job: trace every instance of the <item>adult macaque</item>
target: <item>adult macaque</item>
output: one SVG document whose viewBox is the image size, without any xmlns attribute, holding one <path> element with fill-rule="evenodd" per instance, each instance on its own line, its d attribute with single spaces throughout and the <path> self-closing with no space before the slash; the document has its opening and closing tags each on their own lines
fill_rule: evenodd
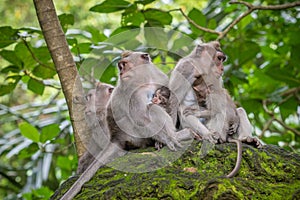
<svg viewBox="0 0 300 200">
<path fill-rule="evenodd" d="M 139 52 L 124 52 L 118 64 L 119 72 L 119 78 L 117 86 L 113 91 L 107 109 L 107 120 L 111 143 L 98 155 L 91 165 L 90 165 L 62 198 L 63 199 L 72 199 L 80 190 L 83 184 L 89 180 L 95 174 L 99 167 L 107 163 L 117 157 L 125 154 L 127 150 L 155 145 L 155 141 L 165 145 L 170 149 L 175 151 L 177 147 L 181 147 L 180 141 L 177 136 L 180 135 L 180 139 L 188 139 L 192 138 L 191 134 L 189 130 L 183 130 L 177 133 L 175 131 L 175 127 L 172 120 L 168 114 L 163 108 L 156 104 L 149 105 L 155 91 L 160 87 L 168 84 L 168 77 L 160 71 L 156 67 L 151 61 L 150 57 L 147 53 Z"/>
<path fill-rule="evenodd" d="M 109 133 L 106 121 L 106 114 L 107 104 L 114 88 L 112 85 L 98 82 L 95 89 L 89 90 L 86 96 L 86 101 L 85 106 L 86 104 L 85 114 L 86 120 L 92 132 L 92 138 L 89 143 L 87 151 L 79 158 L 78 163 L 77 174 L 81 174 L 92 162 L 97 155 L 109 142 Z"/>
<path fill-rule="evenodd" d="M 176 66 L 171 75 L 169 85 L 169 89 L 171 90 L 170 103 L 171 111 L 170 115 L 175 123 L 178 114 L 180 122 L 182 128 L 191 128 L 195 132 L 203 139 L 208 140 L 212 143 L 217 143 L 219 138 L 218 134 L 207 129 L 204 125 L 199 118 L 191 114 L 186 114 L 188 110 L 192 107 L 199 107 L 198 100 L 192 87 L 195 81 L 204 74 L 208 74 L 207 68 L 202 66 L 206 66 L 208 67 L 213 65 L 217 66 L 215 73 L 218 74 L 218 77 L 221 77 L 223 73 L 223 62 L 226 58 L 224 54 L 221 50 L 219 42 L 210 42 L 208 43 L 204 43 L 196 46 L 192 52 L 187 56 L 181 59 Z M 201 97 L 204 99 L 206 97 Z"/>
</svg>

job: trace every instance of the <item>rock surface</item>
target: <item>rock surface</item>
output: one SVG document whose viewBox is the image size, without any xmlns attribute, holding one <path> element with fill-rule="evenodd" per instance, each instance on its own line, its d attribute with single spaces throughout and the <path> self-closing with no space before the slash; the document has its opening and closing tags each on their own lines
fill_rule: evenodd
<svg viewBox="0 0 300 200">
<path fill-rule="evenodd" d="M 166 148 L 156 151 L 152 148 L 140 150 L 135 153 L 130 153 L 99 169 L 95 176 L 88 182 L 84 186 L 75 199 L 183 199 L 273 199 L 300 199 L 300 155 L 272 145 L 266 145 L 261 149 L 257 149 L 249 145 L 243 144 L 243 156 L 241 168 L 239 172 L 235 177 L 230 179 L 225 177 L 235 166 L 236 158 L 236 148 L 235 144 L 222 144 L 213 146 L 205 143 L 204 144 L 194 141 L 184 149 L 175 153 L 171 152 Z M 75 176 L 66 181 L 55 193 L 51 199 L 58 199 L 72 184 L 79 176 Z"/>
</svg>

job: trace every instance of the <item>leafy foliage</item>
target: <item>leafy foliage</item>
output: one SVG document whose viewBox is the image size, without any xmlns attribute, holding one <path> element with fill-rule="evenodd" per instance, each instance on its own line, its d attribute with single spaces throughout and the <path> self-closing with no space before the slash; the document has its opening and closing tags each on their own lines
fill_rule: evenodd
<svg viewBox="0 0 300 200">
<path fill-rule="evenodd" d="M 1 189 L 0 198 L 12 199 L 25 188 L 23 199 L 43 198 L 47 199 L 54 189 L 75 170 L 77 162 L 72 144 L 73 138 L 65 102 L 62 96 L 56 72 L 41 32 L 38 28 L 0 26 L 0 54 L 1 58 L 0 85 L 1 102 L 0 107 L 1 122 L 0 155 L 3 161 L 0 165 L 0 176 L 7 175 L 0 180 Z M 99 4 L 91 6 L 89 15 L 96 14 L 100 19 L 108 13 L 108 18 L 115 26 L 120 18 L 120 25 L 115 28 L 105 28 L 93 27 L 93 22 L 76 29 L 74 27 L 81 19 L 77 19 L 78 10 L 61 14 L 59 18 L 86 88 L 91 88 L 96 80 L 115 84 L 117 79 L 117 70 L 115 66 L 120 51 L 125 49 L 149 51 L 154 61 L 165 73 L 169 73 L 179 59 L 192 49 L 194 40 L 202 39 L 206 41 L 216 39 L 218 35 L 201 30 L 196 25 L 220 31 L 224 29 L 247 9 L 243 4 L 228 4 L 228 1 L 209 1 L 205 7 L 194 7 L 183 11 L 197 25 L 190 24 L 179 11 L 179 6 L 190 8 L 180 1 L 174 1 L 169 5 L 153 0 L 126 1 L 122 0 L 106 0 Z M 300 48 L 299 11 L 294 8 L 279 10 L 257 10 L 240 21 L 221 41 L 223 49 L 229 57 L 225 67 L 224 83 L 238 104 L 246 109 L 257 134 L 265 143 L 279 145 L 290 150 L 300 152 L 299 104 L 300 100 L 300 60 L 299 56 Z M 286 1 L 255 1 L 255 4 L 275 4 L 286 3 Z"/>
</svg>

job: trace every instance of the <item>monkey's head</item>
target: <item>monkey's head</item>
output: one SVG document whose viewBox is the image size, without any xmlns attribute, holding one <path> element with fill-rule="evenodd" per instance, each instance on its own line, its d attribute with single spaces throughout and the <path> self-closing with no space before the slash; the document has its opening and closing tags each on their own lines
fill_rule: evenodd
<svg viewBox="0 0 300 200">
<path fill-rule="evenodd" d="M 96 96 L 97 98 L 101 98 L 102 99 L 101 101 L 106 104 L 108 101 L 114 89 L 114 87 L 112 85 L 104 83 L 98 82 L 96 84 Z"/>
<path fill-rule="evenodd" d="M 163 86 L 161 88 L 157 89 L 153 96 L 152 101 L 152 103 L 157 104 L 159 104 L 166 105 L 170 96 L 170 91 L 167 87 Z"/>
<path fill-rule="evenodd" d="M 89 90 L 88 94 L 86 96 L 86 103 L 87 101 L 85 112 L 87 114 L 91 113 L 95 113 L 98 110 L 104 110 L 108 102 L 114 88 L 112 85 L 107 84 L 99 82 L 97 82 L 95 86 L 97 87 L 94 89 Z"/>
<path fill-rule="evenodd" d="M 125 74 L 133 68 L 138 66 L 140 65 L 153 63 L 151 61 L 151 59 L 148 53 L 140 52 L 124 51 L 121 56 L 122 57 L 120 61 L 118 63 L 119 74 L 121 79 L 125 77 Z"/>
<path fill-rule="evenodd" d="M 197 45 L 194 52 L 193 53 L 200 57 L 206 56 L 204 57 L 207 58 L 207 67 L 212 67 L 212 70 L 215 74 L 217 78 L 219 78 L 223 75 L 224 71 L 223 61 L 224 63 L 226 60 L 226 56 L 222 50 L 219 42 L 217 41 L 214 41 L 210 42 Z"/>
</svg>

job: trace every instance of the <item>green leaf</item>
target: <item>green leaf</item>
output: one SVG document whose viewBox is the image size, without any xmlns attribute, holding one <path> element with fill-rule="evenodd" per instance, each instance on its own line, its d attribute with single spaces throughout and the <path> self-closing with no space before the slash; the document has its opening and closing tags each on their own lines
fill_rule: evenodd
<svg viewBox="0 0 300 200">
<path fill-rule="evenodd" d="M 272 135 L 274 136 L 267 137 L 263 137 L 263 141 L 268 144 L 278 145 L 278 142 L 283 140 L 283 137 L 280 135 Z"/>
<path fill-rule="evenodd" d="M 45 86 L 44 86 L 42 82 L 32 78 L 30 78 L 28 82 L 28 89 L 32 91 L 37 94 L 42 95 L 44 91 Z"/>
<path fill-rule="evenodd" d="M 146 5 L 151 3 L 155 1 L 156 0 L 139 0 L 134 2 L 137 4 L 141 4 Z"/>
<path fill-rule="evenodd" d="M 86 27 L 86 32 L 87 30 L 90 34 L 91 33 L 92 36 L 91 41 L 95 43 L 101 42 L 107 39 L 107 38 L 103 33 L 98 30 L 100 29 L 91 26 L 87 26 L 89 27 Z"/>
<path fill-rule="evenodd" d="M 2 57 L 3 58 L 9 62 L 21 68 L 22 66 L 22 60 L 20 59 L 19 58 L 15 51 L 6 50 L 2 50 L 0 53 L 0 54 Z"/>
<path fill-rule="evenodd" d="M 33 68 L 36 64 L 37 63 L 33 58 L 30 52 L 24 43 L 18 43 L 15 48 L 15 52 L 19 59 L 22 60 L 23 66 L 21 66 L 25 68 L 26 69 L 33 69 Z M 28 43 L 28 45 L 31 50 L 33 49 L 30 45 L 30 43 Z"/>
<path fill-rule="evenodd" d="M 300 53 L 300 45 L 293 45 L 291 48 L 291 61 L 293 65 L 298 66 L 299 66 L 300 60 L 300 55 L 299 57 Z"/>
<path fill-rule="evenodd" d="M 30 124 L 26 122 L 24 122 L 19 124 L 19 128 L 21 132 L 22 135 L 27 138 L 33 141 L 34 142 L 39 142 L 40 135 L 38 131 L 35 127 Z"/>
<path fill-rule="evenodd" d="M 28 158 L 30 157 L 38 151 L 39 151 L 39 147 L 37 143 L 33 143 L 31 144 L 27 147 L 21 150 L 18 155 L 18 158 L 23 159 Z"/>
<path fill-rule="evenodd" d="M 296 113 L 298 105 L 299 105 L 299 103 L 295 97 L 294 96 L 290 98 L 287 101 L 283 102 L 280 106 L 280 113 L 282 117 L 284 120 L 291 115 Z"/>
<path fill-rule="evenodd" d="M 140 29 L 132 29 L 132 27 L 121 27 L 117 29 L 112 33 L 110 38 L 105 41 L 107 42 L 116 45 L 125 49 L 135 49 L 142 44 L 137 40 L 136 36 L 140 34 Z"/>
<path fill-rule="evenodd" d="M 110 65 L 104 70 L 102 75 L 100 79 L 101 82 L 107 83 L 115 85 L 117 80 L 118 79 L 112 79 L 113 77 L 117 77 L 117 71 L 115 65 L 112 64 Z"/>
<path fill-rule="evenodd" d="M 15 89 L 16 85 L 17 84 L 15 84 L 9 83 L 11 84 L 4 85 L 0 85 L 0 96 L 2 96 L 10 93 Z"/>
<path fill-rule="evenodd" d="M 199 25 L 205 27 L 206 25 L 206 19 L 205 15 L 203 15 L 201 11 L 195 8 L 194 8 L 189 12 L 188 17 Z M 191 25 L 194 27 L 196 26 Z M 197 30 L 199 30 L 198 28 Z"/>
<path fill-rule="evenodd" d="M 32 72 L 34 75 L 43 79 L 53 78 L 54 75 L 56 75 L 56 72 L 53 66 L 50 65 L 46 67 L 46 66 L 37 65 L 39 66 L 35 67 L 33 71 Z"/>
<path fill-rule="evenodd" d="M 172 21 L 172 15 L 168 12 L 163 11 L 158 9 L 147 9 L 144 13 L 145 18 L 150 26 L 157 26 L 170 25 Z"/>
<path fill-rule="evenodd" d="M 40 62 L 45 63 L 43 64 L 49 63 L 49 60 L 52 64 L 52 59 L 49 51 L 47 47 L 43 46 L 42 47 L 36 48 L 32 48 L 33 53 L 34 55 L 39 61 Z"/>
<path fill-rule="evenodd" d="M 53 124 L 46 126 L 42 128 L 40 139 L 40 142 L 45 143 L 46 141 L 54 139 L 59 133 L 60 131 L 59 125 L 57 124 Z"/>
<path fill-rule="evenodd" d="M 71 172 L 72 168 L 72 162 L 68 157 L 64 157 L 60 156 L 57 158 L 57 167 L 60 167 L 61 169 L 70 170 Z"/>
<path fill-rule="evenodd" d="M 67 29 L 68 25 L 74 25 L 74 15 L 70 14 L 67 14 L 65 13 L 58 16 L 58 17 L 61 25 L 64 31 L 64 33 Z"/>
<path fill-rule="evenodd" d="M 292 87 L 295 87 L 300 85 L 300 80 L 292 74 L 289 70 L 285 69 L 281 69 L 278 65 L 270 65 L 270 66 L 266 68 L 266 70 L 265 74 L 266 74 L 274 79 L 278 81 L 280 81 L 289 85 Z"/>
<path fill-rule="evenodd" d="M 73 45 L 73 48 L 70 50 L 74 53 L 78 53 L 83 54 L 91 53 L 89 52 L 93 49 L 91 48 L 92 44 L 90 43 L 80 43 L 76 45 Z"/>
<path fill-rule="evenodd" d="M 10 72 L 19 73 L 21 69 L 17 66 L 13 65 L 9 65 L 11 66 L 4 67 L 1 71 L 1 73 L 9 73 Z"/>
<path fill-rule="evenodd" d="M 11 93 L 15 88 L 18 83 L 22 77 L 23 76 L 16 75 L 12 75 L 14 76 L 8 76 L 6 79 L 6 81 L 9 83 L 6 85 L 0 85 L 0 96 L 4 96 L 3 95 Z"/>
<path fill-rule="evenodd" d="M 0 41 L 0 48 L 3 48 L 10 45 L 11 44 L 15 43 L 19 37 L 17 33 L 18 33 L 18 30 L 14 29 L 9 26 L 2 26 L 4 27 L 0 27 L 0 36 L 1 34 Z"/>
<path fill-rule="evenodd" d="M 249 41 L 245 41 L 240 43 L 238 51 L 239 51 L 238 56 L 240 66 L 241 65 L 252 59 L 255 59 L 256 55 L 260 52 L 260 48 L 258 44 L 254 42 Z"/>
<path fill-rule="evenodd" d="M 126 13 L 128 12 L 122 14 L 121 25 L 124 26 L 138 26 L 136 27 L 141 26 L 139 25 L 145 21 L 144 15 L 141 12 L 137 11 L 133 11 L 135 12 L 130 12 Z"/>
<path fill-rule="evenodd" d="M 206 18 L 202 13 L 202 12 L 195 8 L 194 8 L 188 13 L 188 17 L 191 19 L 197 24 L 201 26 L 206 27 Z M 193 33 L 198 34 L 202 33 L 202 31 L 197 28 L 193 25 L 191 23 L 191 29 Z"/>
<path fill-rule="evenodd" d="M 90 11 L 104 13 L 109 13 L 118 11 L 123 10 L 127 8 L 131 5 L 129 2 L 122 0 L 107 0 L 102 3 L 92 7 L 91 9 L 90 7 Z"/>
<path fill-rule="evenodd" d="M 168 37 L 164 29 L 158 28 L 147 28 L 149 29 L 145 29 L 145 36 L 147 43 L 148 46 L 156 48 L 161 49 L 167 50 L 168 48 L 167 43 L 168 45 Z"/>
</svg>

